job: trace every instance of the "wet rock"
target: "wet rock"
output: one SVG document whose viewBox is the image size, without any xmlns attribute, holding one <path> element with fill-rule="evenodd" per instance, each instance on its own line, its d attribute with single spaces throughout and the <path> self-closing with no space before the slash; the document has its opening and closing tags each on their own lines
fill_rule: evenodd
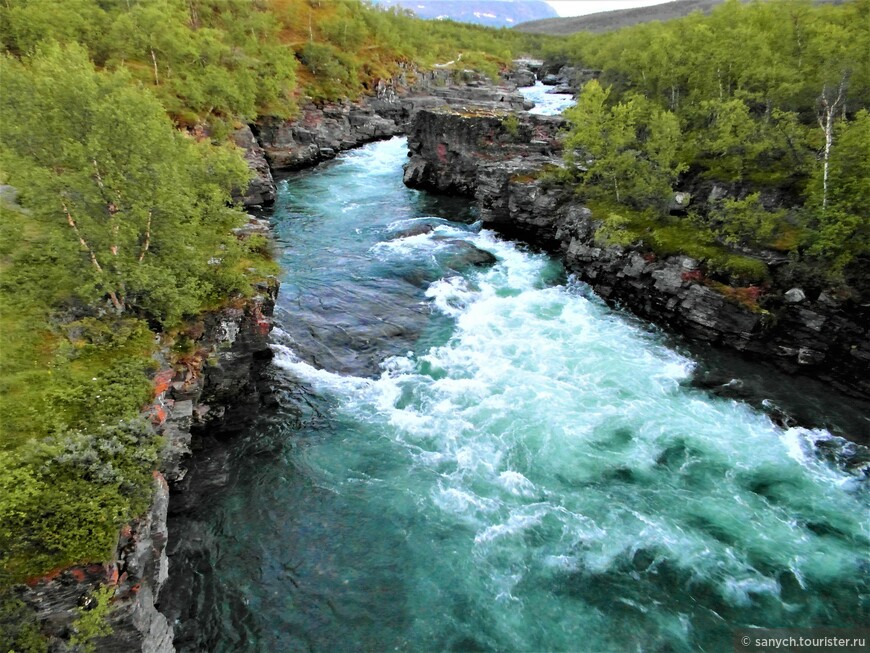
<svg viewBox="0 0 870 653">
<path fill-rule="evenodd" d="M 450 246 L 450 253 L 444 260 L 444 265 L 455 270 L 461 270 L 470 267 L 487 267 L 493 265 L 497 262 L 497 258 L 491 253 L 477 247 L 470 242 L 456 239 L 442 241 L 446 244 Z"/>
<path fill-rule="evenodd" d="M 244 157 L 254 175 L 245 191 L 237 193 L 235 199 L 241 201 L 245 206 L 270 205 L 274 202 L 276 195 L 276 188 L 271 170 L 265 156 L 265 152 L 256 139 L 250 125 L 245 125 L 233 133 L 233 142 L 243 150 Z"/>
<path fill-rule="evenodd" d="M 548 86 L 556 86 L 562 82 L 562 78 L 555 74 L 547 74 L 541 79 L 541 83 Z"/>
<path fill-rule="evenodd" d="M 808 366 L 817 365 L 823 362 L 825 358 L 825 353 L 820 351 L 815 350 L 808 347 L 803 347 L 798 350 L 797 360 L 799 365 Z"/>
<path fill-rule="evenodd" d="M 402 230 L 393 235 L 395 239 L 399 239 L 421 235 L 430 233 L 434 231 L 436 225 L 429 223 L 421 223 Z"/>
<path fill-rule="evenodd" d="M 519 87 L 533 86 L 536 81 L 536 76 L 534 72 L 528 69 L 517 69 L 509 79 Z"/>
<path fill-rule="evenodd" d="M 793 288 L 785 292 L 783 296 L 786 302 L 791 303 L 798 303 L 803 302 L 806 298 L 805 292 L 799 288 Z"/>
<path fill-rule="evenodd" d="M 848 473 L 866 480 L 870 480 L 870 447 L 864 446 L 837 436 L 828 436 L 814 441 L 814 451 L 820 459 L 828 461 Z"/>
</svg>

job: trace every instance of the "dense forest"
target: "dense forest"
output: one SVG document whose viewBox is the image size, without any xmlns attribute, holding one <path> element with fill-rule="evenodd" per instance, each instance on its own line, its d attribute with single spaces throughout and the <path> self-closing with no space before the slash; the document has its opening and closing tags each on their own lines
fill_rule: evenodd
<svg viewBox="0 0 870 653">
<path fill-rule="evenodd" d="M 232 191 L 245 186 L 250 175 L 239 150 L 228 143 L 231 130 L 262 116 L 293 117 L 303 102 L 355 98 L 381 80 L 403 72 L 407 77 L 437 62 L 456 60 L 495 76 L 528 38 L 454 23 L 424 23 L 399 10 L 379 10 L 357 0 L 11 0 L 0 4 L 3 91 L 0 100 L 0 211 L 1 318 L 0 409 L 3 415 L 0 463 L 0 587 L 72 563 L 107 560 L 116 544 L 118 527 L 146 508 L 161 441 L 140 411 L 151 400 L 158 345 L 178 362 L 191 353 L 185 331 L 191 316 L 252 293 L 252 284 L 275 269 L 257 239 L 240 242 L 232 233 L 246 218 L 231 202 Z M 0 603 L 0 649 L 39 650 L 41 643 L 20 604 L 7 596 Z"/>
<path fill-rule="evenodd" d="M 846 292 L 867 292 L 866 271 L 870 249 L 870 113 L 870 1 L 858 0 L 840 6 L 814 5 L 808 2 L 725 3 L 706 16 L 699 13 L 667 23 L 650 23 L 602 35 L 580 34 L 546 45 L 550 57 L 601 71 L 600 78 L 585 84 L 576 107 L 565 113 L 572 122 L 568 151 L 571 174 L 587 196 L 602 204 L 605 236 L 624 245 L 641 241 L 662 253 L 684 252 L 707 262 L 711 269 L 733 283 L 763 285 L 770 281 L 768 267 L 761 258 L 741 255 L 765 250 L 787 254 L 790 264 L 781 269 L 782 282 L 818 287 L 833 283 Z M 675 190 L 704 191 L 703 201 L 691 204 L 687 217 L 668 217 Z"/>
</svg>

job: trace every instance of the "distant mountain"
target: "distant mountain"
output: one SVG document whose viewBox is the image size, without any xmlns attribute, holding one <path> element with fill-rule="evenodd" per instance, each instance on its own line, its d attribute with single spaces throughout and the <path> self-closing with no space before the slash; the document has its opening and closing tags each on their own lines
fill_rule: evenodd
<svg viewBox="0 0 870 653">
<path fill-rule="evenodd" d="M 722 4 L 725 0 L 662 0 L 662 4 L 644 7 L 603 12 L 576 17 L 552 18 L 531 21 L 516 26 L 516 30 L 528 33 L 558 35 L 567 35 L 582 31 L 595 32 L 606 32 L 641 23 L 656 21 L 662 22 L 684 17 L 697 10 L 707 14 L 717 5 Z M 811 0 L 816 4 L 839 4 L 849 0 Z M 748 2 L 751 0 L 741 0 L 741 2 Z"/>
<path fill-rule="evenodd" d="M 686 16 L 696 10 L 706 13 L 725 0 L 681 0 L 663 1 L 662 4 L 644 7 L 603 12 L 576 17 L 554 18 L 533 21 L 516 26 L 517 30 L 529 33 L 559 35 L 566 35 L 581 31 L 602 32 L 609 31 L 641 23 L 653 21 L 665 21 Z"/>
<path fill-rule="evenodd" d="M 511 27 L 520 23 L 556 17 L 557 13 L 551 6 L 542 0 L 373 0 L 374 4 L 388 6 L 399 6 L 412 11 L 422 19 L 451 19 L 457 21 L 479 24 L 494 27 Z"/>
</svg>

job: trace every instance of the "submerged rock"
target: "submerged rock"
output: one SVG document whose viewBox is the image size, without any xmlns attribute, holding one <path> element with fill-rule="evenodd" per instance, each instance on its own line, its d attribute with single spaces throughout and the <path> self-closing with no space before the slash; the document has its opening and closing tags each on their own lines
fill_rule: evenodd
<svg viewBox="0 0 870 653">
<path fill-rule="evenodd" d="M 467 241 L 456 239 L 442 241 L 450 247 L 449 253 L 443 260 L 444 265 L 455 270 L 461 270 L 470 267 L 487 267 L 493 265 L 497 262 L 497 258 L 491 253 L 478 247 Z"/>
</svg>

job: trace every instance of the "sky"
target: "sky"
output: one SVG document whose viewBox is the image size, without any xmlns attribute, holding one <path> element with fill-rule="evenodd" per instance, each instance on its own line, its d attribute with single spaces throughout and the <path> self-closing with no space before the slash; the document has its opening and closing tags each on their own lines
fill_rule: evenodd
<svg viewBox="0 0 870 653">
<path fill-rule="evenodd" d="M 606 11 L 646 6 L 661 4 L 668 0 L 547 0 L 548 3 L 558 12 L 560 16 L 576 16 Z"/>
</svg>

